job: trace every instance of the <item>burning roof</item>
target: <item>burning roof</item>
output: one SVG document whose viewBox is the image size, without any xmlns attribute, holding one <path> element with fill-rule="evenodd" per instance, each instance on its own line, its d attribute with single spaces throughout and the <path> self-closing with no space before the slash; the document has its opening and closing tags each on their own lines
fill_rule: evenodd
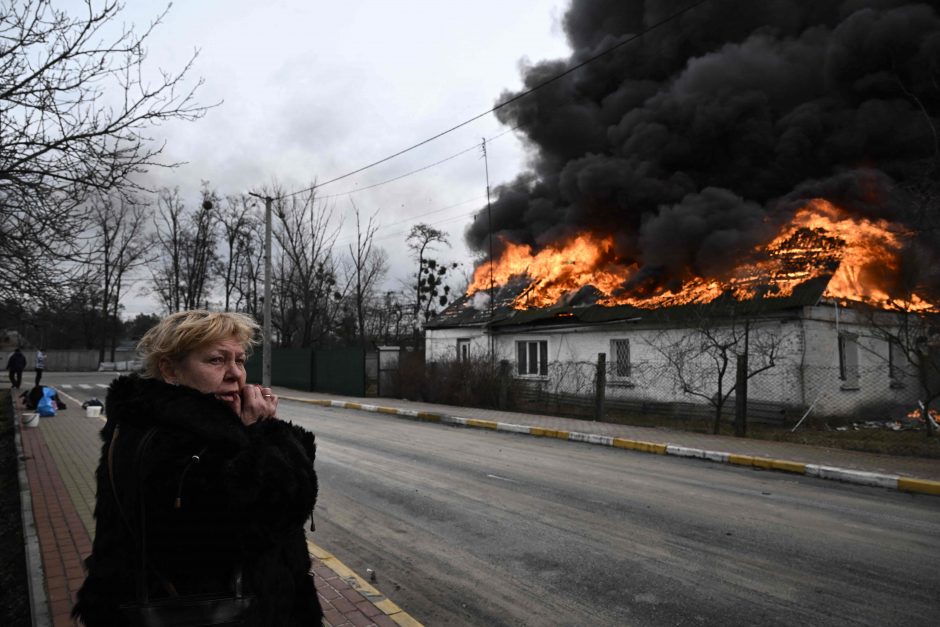
<svg viewBox="0 0 940 627">
<path fill-rule="evenodd" d="M 910 311 L 937 311 L 938 307 L 916 292 L 904 292 L 907 297 L 896 297 L 903 247 L 898 227 L 886 221 L 854 217 L 829 202 L 819 199 L 806 204 L 765 246 L 755 248 L 724 271 L 706 277 L 690 275 L 665 288 L 651 289 L 636 280 L 640 268 L 619 262 L 612 253 L 611 237 L 581 234 L 561 246 L 550 246 L 534 253 L 529 246 L 506 245 L 500 258 L 478 265 L 466 296 L 449 307 L 432 326 L 475 324 L 517 324 L 532 321 L 586 322 L 650 316 L 650 311 L 711 304 L 751 304 L 764 310 L 816 304 L 824 299 L 844 303 L 860 303 L 877 308 Z"/>
<path fill-rule="evenodd" d="M 490 291 L 488 286 L 516 286 L 509 291 L 515 293 L 510 303 L 506 303 L 505 288 L 497 292 L 501 307 L 507 304 L 514 308 L 547 307 L 586 300 L 603 305 L 629 305 L 643 309 L 707 303 L 725 295 L 741 302 L 759 298 L 785 298 L 791 296 L 796 287 L 814 279 L 824 278 L 826 286 L 822 296 L 835 300 L 863 302 L 876 307 L 909 310 L 932 310 L 937 308 L 916 292 L 904 292 L 898 284 L 903 246 L 897 227 L 886 221 L 856 217 L 822 199 L 813 201 L 796 211 L 790 223 L 782 227 L 768 244 L 739 255 L 727 268 L 708 275 L 690 273 L 673 279 L 669 285 L 642 283 L 640 265 L 624 263 L 616 258 L 611 237 L 581 234 L 558 246 L 548 246 L 537 252 L 524 245 L 506 244 L 500 258 L 478 265 L 467 295 Z"/>
<path fill-rule="evenodd" d="M 930 5 L 902 0 L 790 1 L 780 5 L 731 0 L 701 5 L 668 24 L 499 110 L 500 120 L 520 131 L 531 150 L 531 171 L 499 188 L 491 209 L 481 209 L 467 233 L 468 244 L 480 251 L 494 250 L 494 258 L 478 265 L 463 307 L 495 294 L 494 305 L 477 309 L 488 315 L 501 309 L 546 308 L 577 303 L 651 310 L 731 298 L 741 301 L 791 297 L 801 285 L 825 283 L 822 298 L 861 302 L 881 308 L 936 311 L 940 302 L 940 89 L 940 13 Z M 673 0 L 632 3 L 610 0 L 573 0 L 563 22 L 572 50 L 571 59 L 539 62 L 523 69 L 525 89 L 541 83 L 682 8 Z"/>
</svg>

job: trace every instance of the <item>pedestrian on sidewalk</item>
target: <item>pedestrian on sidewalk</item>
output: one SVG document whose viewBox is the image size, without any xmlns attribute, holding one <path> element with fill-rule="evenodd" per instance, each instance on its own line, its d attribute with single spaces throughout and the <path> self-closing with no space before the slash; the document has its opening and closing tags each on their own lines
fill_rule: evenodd
<svg viewBox="0 0 940 627">
<path fill-rule="evenodd" d="M 10 356 L 7 363 L 6 368 L 8 370 L 12 388 L 19 389 L 22 381 L 22 373 L 26 366 L 26 357 L 18 346 Z"/>
<path fill-rule="evenodd" d="M 223 611 L 248 626 L 319 626 L 323 614 L 314 586 L 304 528 L 317 496 L 314 435 L 277 417 L 278 400 L 270 388 L 246 384 L 245 361 L 260 328 L 250 317 L 240 314 L 189 310 L 168 316 L 145 334 L 138 346 L 147 372 L 119 377 L 110 386 L 106 400 L 109 411 L 101 434 L 104 441 L 97 475 L 96 532 L 91 556 L 86 561 L 87 575 L 72 614 L 89 627 L 133 624 L 141 615 L 140 606 L 153 600 L 193 618 L 192 595 L 211 595 Z M 179 624 L 179 616 L 161 616 L 171 624 Z"/>
<path fill-rule="evenodd" d="M 41 348 L 36 351 L 34 368 L 35 370 L 35 386 L 39 386 L 40 384 L 45 367 L 45 362 L 46 356 L 44 350 Z"/>
</svg>

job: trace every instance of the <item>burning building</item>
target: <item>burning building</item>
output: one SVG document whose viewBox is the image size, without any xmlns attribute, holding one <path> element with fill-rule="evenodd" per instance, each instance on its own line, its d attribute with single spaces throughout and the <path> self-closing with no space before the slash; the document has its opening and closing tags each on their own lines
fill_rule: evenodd
<svg viewBox="0 0 940 627">
<path fill-rule="evenodd" d="M 707 2 L 685 11 L 687 3 L 673 0 L 631 3 L 602 0 L 574 0 L 562 21 L 572 50 L 571 58 L 531 64 L 523 69 L 524 89 L 539 88 L 527 95 L 503 93 L 497 115 L 521 133 L 530 150 L 530 171 L 499 188 L 492 206 L 480 210 L 466 233 L 470 246 L 493 256 L 479 262 L 466 295 L 427 327 L 427 358 L 488 353 L 514 362 L 517 375 L 560 389 L 566 386 L 549 372 L 551 362 L 591 362 L 603 351 L 620 370 L 612 379 L 635 397 L 653 392 L 635 378 L 639 365 L 670 361 L 669 349 L 705 323 L 730 334 L 744 318 L 755 337 L 777 337 L 773 366 L 753 379 L 757 395 L 780 407 L 830 406 L 831 413 L 850 413 L 879 402 L 911 405 L 920 392 L 899 367 L 898 329 L 940 308 L 940 13 L 929 4 L 897 0 Z M 671 380 L 672 396 L 690 394 L 681 372 L 664 379 L 661 367 L 657 381 Z M 830 369 L 833 381 L 807 373 L 806 368 Z"/>
</svg>

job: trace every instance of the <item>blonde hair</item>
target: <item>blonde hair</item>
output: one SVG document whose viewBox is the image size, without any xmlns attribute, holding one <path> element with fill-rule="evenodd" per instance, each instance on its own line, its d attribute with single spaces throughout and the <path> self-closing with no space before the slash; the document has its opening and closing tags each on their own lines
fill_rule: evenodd
<svg viewBox="0 0 940 627">
<path fill-rule="evenodd" d="M 234 338 L 248 350 L 257 342 L 256 337 L 259 331 L 259 325 L 246 314 L 227 312 L 212 312 L 204 310 L 193 310 L 170 314 L 146 332 L 138 344 L 137 349 L 144 364 L 145 377 L 161 379 L 160 364 L 165 358 L 177 363 L 194 349 L 219 341 Z"/>
</svg>

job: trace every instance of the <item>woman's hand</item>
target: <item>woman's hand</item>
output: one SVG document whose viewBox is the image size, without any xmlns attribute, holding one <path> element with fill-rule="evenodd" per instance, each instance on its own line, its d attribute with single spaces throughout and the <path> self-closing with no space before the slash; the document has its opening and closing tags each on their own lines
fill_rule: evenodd
<svg viewBox="0 0 940 627">
<path fill-rule="evenodd" d="M 257 385 L 246 385 L 242 390 L 241 394 L 242 398 L 240 415 L 242 423 L 248 426 L 262 419 L 276 418 L 278 398 L 271 389 Z"/>
</svg>

